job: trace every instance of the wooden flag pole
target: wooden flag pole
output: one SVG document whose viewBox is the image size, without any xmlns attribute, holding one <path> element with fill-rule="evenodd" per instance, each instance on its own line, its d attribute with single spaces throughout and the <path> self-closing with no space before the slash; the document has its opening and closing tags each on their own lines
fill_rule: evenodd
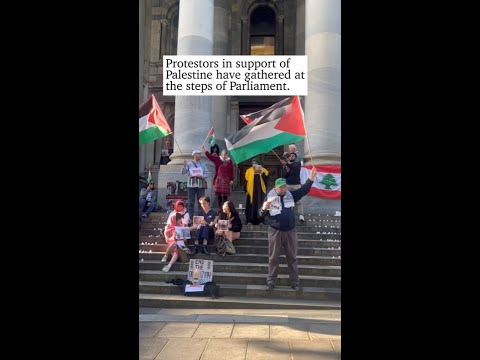
<svg viewBox="0 0 480 360">
<path fill-rule="evenodd" d="M 280 161 L 282 161 L 282 159 L 272 150 L 274 149 L 271 150 Z"/>
<path fill-rule="evenodd" d="M 175 137 L 173 137 L 174 140 L 177 145 L 177 147 L 178 147 L 181 154 L 183 155 L 183 154 L 179 145 L 178 142 L 177 142 Z"/>
<path fill-rule="evenodd" d="M 305 136 L 307 140 L 307 145 L 309 153 L 310 154 L 312 167 L 315 168 L 314 164 L 313 163 L 313 158 L 308 136 L 307 129 L 305 122 L 303 108 L 302 108 L 299 96 L 297 95 L 300 107 L 302 111 L 302 121 L 304 126 L 305 132 Z"/>
</svg>

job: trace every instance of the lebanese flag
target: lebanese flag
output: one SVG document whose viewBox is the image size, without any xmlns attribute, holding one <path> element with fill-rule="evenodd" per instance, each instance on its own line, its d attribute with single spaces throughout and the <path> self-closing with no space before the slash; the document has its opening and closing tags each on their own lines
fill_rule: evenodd
<svg viewBox="0 0 480 360">
<path fill-rule="evenodd" d="M 307 195 L 326 199 L 341 200 L 341 165 L 323 165 L 321 166 L 315 166 L 317 173 L 310 191 Z M 309 177 L 312 165 L 301 166 L 300 177 L 301 184 L 304 184 Z"/>
<path fill-rule="evenodd" d="M 145 144 L 147 143 L 168 135 L 172 132 L 166 119 L 153 94 L 145 103 L 140 106 L 139 111 L 139 144 Z"/>
</svg>

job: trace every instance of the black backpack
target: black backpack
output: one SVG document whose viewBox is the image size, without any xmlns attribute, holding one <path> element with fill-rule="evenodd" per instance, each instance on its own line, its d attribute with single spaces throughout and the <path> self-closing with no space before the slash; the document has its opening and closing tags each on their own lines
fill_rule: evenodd
<svg viewBox="0 0 480 360">
<path fill-rule="evenodd" d="M 188 284 L 193 284 L 188 280 L 184 280 L 180 278 L 172 279 L 165 283 L 171 283 L 179 287 L 184 296 L 199 297 L 210 297 L 214 299 L 220 297 L 220 287 L 214 282 L 208 282 L 204 284 L 204 290 L 200 292 L 185 292 L 185 286 Z"/>
</svg>

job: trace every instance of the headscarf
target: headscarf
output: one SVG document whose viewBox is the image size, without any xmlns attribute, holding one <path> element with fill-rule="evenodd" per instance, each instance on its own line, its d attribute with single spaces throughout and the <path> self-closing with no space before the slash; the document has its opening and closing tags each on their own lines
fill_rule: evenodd
<svg viewBox="0 0 480 360">
<path fill-rule="evenodd" d="M 177 200 L 174 204 L 174 211 L 171 212 L 168 217 L 164 232 L 166 241 L 168 243 L 174 241 L 175 241 L 175 230 L 177 213 L 181 214 L 186 221 L 189 222 L 189 215 L 186 210 L 185 206 L 185 202 L 182 200 Z M 184 205 L 184 209 L 181 211 L 179 211 L 178 206 L 180 203 Z"/>
</svg>

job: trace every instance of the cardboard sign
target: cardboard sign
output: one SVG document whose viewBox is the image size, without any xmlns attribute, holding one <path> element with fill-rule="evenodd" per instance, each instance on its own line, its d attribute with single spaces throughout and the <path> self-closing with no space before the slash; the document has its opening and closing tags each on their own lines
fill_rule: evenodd
<svg viewBox="0 0 480 360">
<path fill-rule="evenodd" d="M 198 272 L 198 283 L 203 284 L 207 282 L 211 282 L 213 277 L 213 260 L 195 259 L 190 259 L 188 274 L 188 280 L 194 283 L 194 273 L 197 268 Z"/>
<path fill-rule="evenodd" d="M 176 233 L 176 238 L 179 239 L 191 239 L 190 230 L 188 227 L 183 227 L 177 226 L 175 227 Z"/>
<path fill-rule="evenodd" d="M 199 285 L 187 284 L 185 287 L 185 292 L 202 292 L 204 289 L 204 285 Z"/>
</svg>

